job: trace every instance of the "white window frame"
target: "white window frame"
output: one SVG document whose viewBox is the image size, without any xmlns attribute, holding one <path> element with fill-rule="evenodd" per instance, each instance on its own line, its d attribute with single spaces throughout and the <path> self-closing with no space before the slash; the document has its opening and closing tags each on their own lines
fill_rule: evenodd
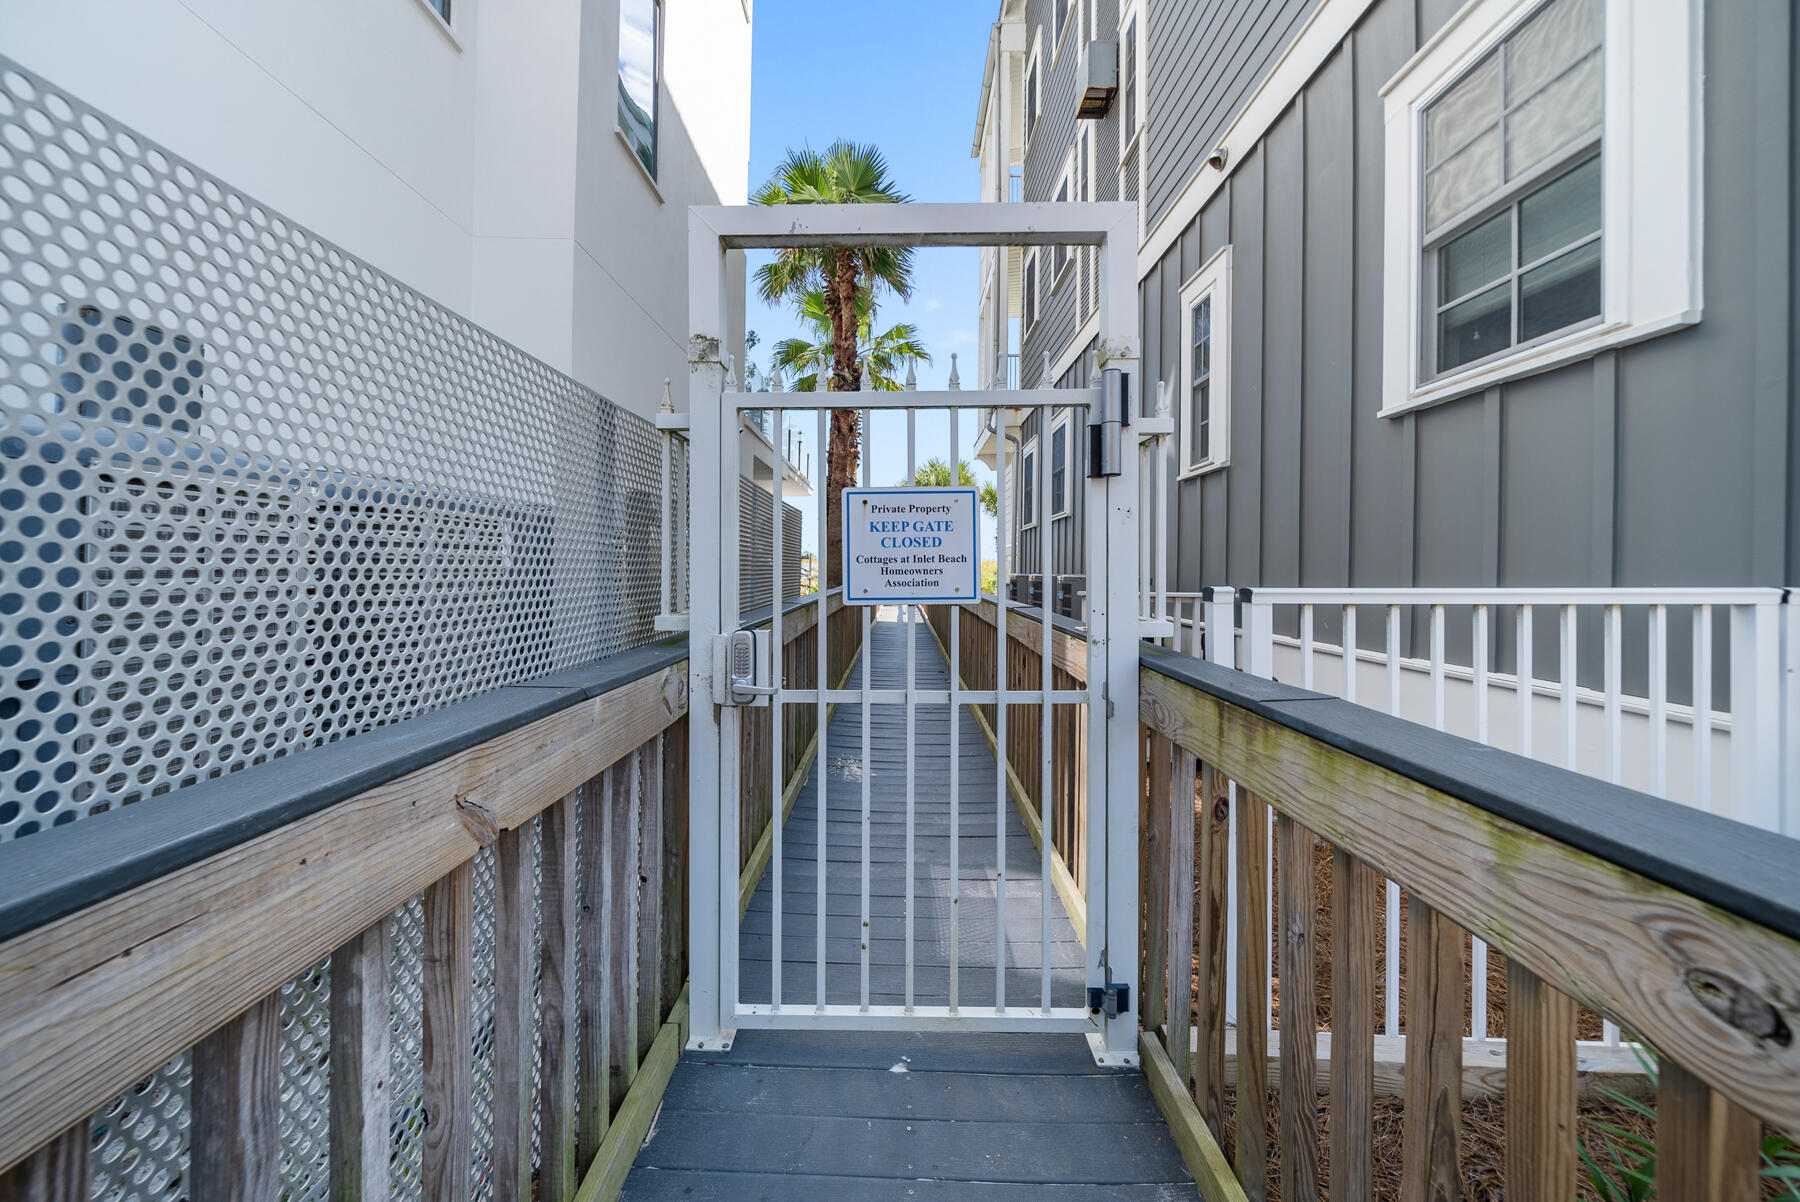
<svg viewBox="0 0 1800 1202">
<path fill-rule="evenodd" d="M 1023 110 L 1021 117 L 1023 136 L 1022 157 L 1028 157 L 1035 135 L 1043 117 L 1043 71 L 1042 38 L 1040 33 L 1034 36 L 1023 79 Z"/>
<path fill-rule="evenodd" d="M 1021 267 L 1021 325 L 1020 334 L 1021 344 L 1041 318 L 1042 260 L 1037 247 L 1032 247 L 1027 252 Z"/>
<path fill-rule="evenodd" d="M 1051 520 L 1055 520 L 1069 517 L 1073 511 L 1073 488 L 1071 484 L 1074 466 L 1074 449 L 1071 431 L 1071 414 L 1066 410 L 1053 417 L 1050 439 L 1051 457 L 1046 474 L 1047 486 L 1050 490 L 1049 502 Z M 1054 455 L 1055 439 L 1062 436 L 1064 449 L 1063 478 L 1061 508 L 1056 505 L 1056 469 Z"/>
<path fill-rule="evenodd" d="M 444 0 L 447 12 L 440 12 L 435 0 L 415 0 L 419 7 L 423 10 L 456 50 L 460 52 L 463 48 L 456 29 L 465 8 L 472 0 Z"/>
<path fill-rule="evenodd" d="M 1069 8 L 1066 18 L 1061 27 L 1057 27 L 1055 17 L 1055 8 L 1058 0 L 1051 0 L 1050 11 L 1052 31 L 1051 35 L 1052 49 L 1051 60 L 1053 65 L 1059 60 L 1064 45 L 1069 39 L 1070 28 L 1080 28 L 1083 23 L 1082 0 L 1069 0 Z"/>
<path fill-rule="evenodd" d="M 1135 126 L 1128 135 L 1119 139 L 1118 169 L 1122 171 L 1127 158 L 1142 139 L 1145 126 L 1144 97 L 1145 93 L 1144 82 L 1145 52 L 1143 0 L 1130 0 L 1121 6 L 1116 43 L 1120 57 L 1121 102 L 1120 111 L 1122 128 L 1125 106 L 1124 89 L 1126 28 L 1136 21 L 1135 44 L 1132 55 L 1131 90 L 1130 105 L 1135 115 Z"/>
<path fill-rule="evenodd" d="M 620 123 L 616 105 L 614 109 L 614 131 L 618 141 L 651 189 L 659 204 L 664 202 L 659 180 L 660 170 L 663 163 L 661 132 L 663 114 L 662 95 L 664 84 L 667 9 L 664 0 L 654 0 L 656 11 L 656 37 L 653 52 L 654 59 L 653 80 L 654 95 L 651 133 L 656 170 L 646 166 L 638 155 L 637 148 Z"/>
<path fill-rule="evenodd" d="M 1077 177 L 1075 167 L 1080 139 L 1067 150 L 1057 181 L 1056 193 L 1061 195 L 1053 194 L 1053 199 L 1064 203 L 1076 200 L 1075 192 Z M 1050 257 L 1052 269 L 1049 291 L 1053 294 L 1059 289 L 1077 255 L 1078 248 L 1059 245 L 1051 247 Z"/>
<path fill-rule="evenodd" d="M 1700 321 L 1702 308 L 1702 0 L 1604 0 L 1602 164 L 1602 310 L 1600 320 L 1428 380 L 1423 378 L 1423 158 L 1422 113 L 1472 66 L 1539 9 L 1546 0 L 1471 0 L 1383 87 L 1386 154 L 1382 417 L 1391 417 L 1469 394 Z"/>
<path fill-rule="evenodd" d="M 1035 460 L 1039 444 L 1039 439 L 1035 435 L 1023 443 L 1018 458 L 1018 476 L 1017 501 L 1020 517 L 1020 531 L 1037 528 L 1037 478 Z M 1031 497 L 1028 505 L 1026 495 L 1029 490 Z"/>
<path fill-rule="evenodd" d="M 1224 245 L 1193 273 L 1181 288 L 1180 390 L 1175 402 L 1180 417 L 1181 479 L 1202 475 L 1230 465 L 1232 266 L 1231 244 Z M 1195 430 L 1190 414 L 1194 384 L 1192 362 L 1194 307 L 1209 293 L 1213 296 L 1210 316 L 1212 345 L 1209 397 L 1212 453 L 1203 460 L 1197 459 L 1193 442 Z"/>
</svg>

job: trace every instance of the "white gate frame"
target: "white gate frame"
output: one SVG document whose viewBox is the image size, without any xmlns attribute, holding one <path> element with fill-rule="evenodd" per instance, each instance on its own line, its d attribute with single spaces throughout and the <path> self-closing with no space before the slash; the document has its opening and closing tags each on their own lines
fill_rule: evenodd
<svg viewBox="0 0 1800 1202">
<path fill-rule="evenodd" d="M 1099 255 L 1098 347 L 1102 367 L 1122 369 L 1128 380 L 1132 425 L 1123 432 L 1119 475 L 1089 483 L 1085 528 L 1088 564 L 1104 563 L 1105 591 L 1089 591 L 1088 842 L 1091 872 L 1104 886 L 1088 893 L 1088 986 L 1128 985 L 1128 1001 L 1113 1018 L 1101 1013 L 1091 1021 L 1090 1042 L 1101 1064 L 1136 1063 L 1138 1015 L 1138 855 L 1139 721 L 1138 439 L 1156 423 L 1138 420 L 1149 411 L 1140 399 L 1136 206 L 1122 203 L 910 204 L 885 205 L 695 206 L 689 208 L 690 558 L 708 570 L 690 572 L 690 965 L 690 1048 L 728 1049 L 738 1024 L 738 717 L 736 708 L 715 703 L 726 681 L 714 647 L 739 625 L 735 504 L 738 403 L 728 395 L 725 358 L 727 251 L 795 247 L 1095 245 Z M 1019 1007 L 985 1017 L 913 1013 L 832 1017 L 831 1026 L 897 1029 L 1058 1029 L 1048 1015 Z M 908 409 L 1043 406 L 1042 389 L 887 393 Z M 872 392 L 849 408 L 897 407 Z M 811 1007 L 789 1007 L 800 1026 Z"/>
</svg>

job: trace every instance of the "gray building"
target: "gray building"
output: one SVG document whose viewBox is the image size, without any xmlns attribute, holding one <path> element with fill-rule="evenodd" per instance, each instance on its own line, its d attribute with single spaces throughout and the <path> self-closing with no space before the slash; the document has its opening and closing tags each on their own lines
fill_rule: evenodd
<svg viewBox="0 0 1800 1202">
<path fill-rule="evenodd" d="M 1800 581 L 1796 304 L 1796 16 L 1782 0 L 1003 0 L 990 45 L 975 142 L 988 200 L 1138 200 L 1144 395 L 1170 399 L 1178 431 L 1169 441 L 1171 583 L 1175 586 L 1776 586 Z M 1092 252 L 1049 248 L 985 257 L 982 281 L 983 385 L 1085 384 L 1095 329 Z M 1079 488 L 1069 512 L 1008 530 L 1018 569 L 1081 573 Z M 1016 414 L 992 424 L 981 453 L 1013 474 L 1066 437 L 1067 471 L 1080 472 L 1082 443 Z"/>
</svg>

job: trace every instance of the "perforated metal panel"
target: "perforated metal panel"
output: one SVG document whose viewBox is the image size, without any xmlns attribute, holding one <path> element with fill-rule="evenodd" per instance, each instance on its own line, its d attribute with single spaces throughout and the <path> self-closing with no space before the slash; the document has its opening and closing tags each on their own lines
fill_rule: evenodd
<svg viewBox="0 0 1800 1202">
<path fill-rule="evenodd" d="M 0 57 L 0 842 L 337 739 L 646 641 L 658 600 L 659 444 L 650 425 Z M 94 1116 L 95 1198 L 174 1199 L 185 1195 L 188 1066 L 185 1055 Z M 319 965 L 283 988 L 283 1179 L 289 1197 L 325 1194 L 328 971 Z M 397 911 L 393 939 L 394 1194 L 415 1199 L 419 1192 L 420 906 Z M 491 1138 L 492 862 L 486 862 L 478 907 L 477 1194 L 488 1193 Z"/>
<path fill-rule="evenodd" d="M 0 65 L 0 693 L 0 838 L 10 838 L 368 728 L 644 641 L 655 606 L 660 454 L 650 425 L 11 65 Z"/>
</svg>

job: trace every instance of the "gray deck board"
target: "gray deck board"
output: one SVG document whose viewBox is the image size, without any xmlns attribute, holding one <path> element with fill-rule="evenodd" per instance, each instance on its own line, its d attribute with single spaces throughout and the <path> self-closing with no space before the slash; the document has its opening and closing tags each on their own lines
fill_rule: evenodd
<svg viewBox="0 0 1800 1202">
<path fill-rule="evenodd" d="M 1096 1067 L 1084 1037 L 1072 1034 L 929 1033 L 745 1029 L 729 1051 L 685 1052 L 623 1191 L 630 1202 L 789 1199 L 937 1202 L 973 1198 L 1013 1202 L 1164 1202 L 1195 1198 L 1194 1185 L 1139 1073 Z M 952 821 L 948 785 L 952 735 L 947 709 L 919 710 L 910 741 L 901 707 L 871 705 L 868 767 L 870 1003 L 889 1006 L 905 1001 L 905 894 L 913 889 L 913 1000 L 922 1006 L 947 1004 L 951 915 L 955 913 L 960 1002 L 993 1005 L 996 955 L 1004 966 L 1008 1003 L 1036 1007 L 1042 987 L 1044 904 L 1041 858 L 1008 799 L 1001 810 L 1006 838 L 997 838 L 996 765 L 966 710 L 957 724 L 959 812 Z M 802 1007 L 816 1001 L 820 774 L 825 773 L 824 845 L 826 1001 L 854 1004 L 861 999 L 863 844 L 862 706 L 840 705 L 828 730 L 826 753 L 807 780 L 783 829 L 779 925 L 773 871 L 765 873 L 739 928 L 740 998 L 747 1003 L 768 1003 L 775 929 L 781 929 L 783 1004 Z M 1058 896 L 1049 892 L 1052 1003 L 1075 1007 L 1085 1000 L 1085 952 Z M 858 687 L 866 664 L 874 687 L 904 686 L 907 626 L 884 609 L 850 685 Z M 925 625 L 913 628 L 914 685 L 946 688 L 948 669 Z M 914 752 L 913 864 L 907 865 L 906 756 Z M 958 834 L 957 900 L 952 901 L 949 850 L 952 827 Z M 1005 851 L 1005 939 L 999 935 L 1000 848 Z"/>
</svg>

